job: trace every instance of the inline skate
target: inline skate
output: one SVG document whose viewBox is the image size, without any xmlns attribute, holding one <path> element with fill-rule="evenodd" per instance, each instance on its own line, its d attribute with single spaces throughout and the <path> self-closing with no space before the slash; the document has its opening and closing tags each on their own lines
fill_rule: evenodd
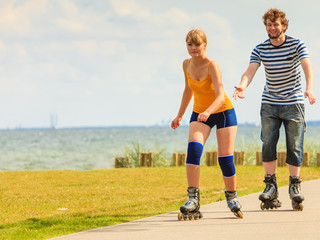
<svg viewBox="0 0 320 240">
<path fill-rule="evenodd" d="M 231 192 L 229 191 L 225 191 L 225 195 L 227 203 L 227 204 L 229 208 L 237 218 L 243 218 L 243 214 L 240 209 L 241 209 L 241 205 L 238 200 L 237 197 L 237 192 L 235 191 Z"/>
<path fill-rule="evenodd" d="M 186 203 L 180 207 L 180 212 L 178 215 L 178 220 L 181 221 L 182 219 L 185 220 L 189 219 L 190 220 L 194 219 L 196 220 L 203 217 L 202 213 L 198 210 L 200 210 L 200 190 L 197 188 L 193 187 L 189 187 L 187 191 L 188 199 Z"/>
<path fill-rule="evenodd" d="M 289 192 L 290 198 L 292 201 L 292 208 L 295 210 L 302 211 L 303 209 L 302 201 L 304 201 L 304 197 L 301 192 L 301 185 L 300 187 L 301 180 L 299 176 L 295 176 L 291 177 L 290 175 L 289 182 Z"/>
<path fill-rule="evenodd" d="M 275 174 L 271 175 L 266 173 L 264 183 L 265 181 L 266 186 L 263 193 L 259 195 L 259 199 L 262 201 L 260 205 L 261 210 L 270 209 L 281 207 L 281 203 L 278 199 L 278 191 L 276 179 L 276 175 Z"/>
</svg>

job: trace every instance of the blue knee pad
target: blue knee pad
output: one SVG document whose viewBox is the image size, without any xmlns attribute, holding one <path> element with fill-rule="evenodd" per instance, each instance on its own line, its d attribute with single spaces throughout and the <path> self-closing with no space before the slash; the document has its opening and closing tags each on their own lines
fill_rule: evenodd
<svg viewBox="0 0 320 240">
<path fill-rule="evenodd" d="M 226 177 L 231 177 L 235 175 L 236 173 L 235 166 L 233 160 L 233 155 L 228 156 L 218 157 L 219 164 L 222 171 L 223 176 Z"/>
<path fill-rule="evenodd" d="M 189 142 L 188 147 L 187 157 L 186 164 L 197 165 L 199 166 L 200 165 L 200 161 L 203 149 L 203 145 L 201 143 L 197 142 Z"/>
</svg>

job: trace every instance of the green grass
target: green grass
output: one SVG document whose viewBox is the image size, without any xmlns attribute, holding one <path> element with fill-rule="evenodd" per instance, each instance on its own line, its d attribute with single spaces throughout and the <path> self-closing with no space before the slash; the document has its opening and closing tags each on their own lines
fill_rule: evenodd
<svg viewBox="0 0 320 240">
<path fill-rule="evenodd" d="M 85 171 L 37 171 L 15 172 L 0 172 L 0 239 L 17 239 L 21 240 L 28 239 L 43 239 L 99 227 L 122 223 L 166 212 L 176 211 L 186 200 L 186 186 L 185 167 L 162 167 L 160 168 L 131 168 Z M 201 178 L 200 182 L 201 196 L 201 203 L 206 204 L 225 199 L 223 192 L 224 187 L 220 169 L 216 167 L 201 166 Z M 262 191 L 264 187 L 263 179 L 264 173 L 263 167 L 249 166 L 237 166 L 237 173 L 238 191 L 240 196 Z M 301 176 L 304 181 L 320 178 L 320 167 L 302 167 Z M 277 170 L 277 177 L 279 186 L 288 185 L 288 169 L 284 167 Z"/>
</svg>

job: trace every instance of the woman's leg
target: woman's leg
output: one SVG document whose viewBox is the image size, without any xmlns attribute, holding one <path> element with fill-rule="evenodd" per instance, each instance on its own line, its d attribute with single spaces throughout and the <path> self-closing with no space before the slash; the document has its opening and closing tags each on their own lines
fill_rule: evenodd
<svg viewBox="0 0 320 240">
<path fill-rule="evenodd" d="M 220 157 L 233 156 L 234 149 L 234 145 L 237 131 L 237 126 L 230 126 L 232 127 L 221 128 L 216 131 L 218 146 L 218 156 Z M 226 191 L 236 191 L 236 175 L 232 175 L 234 176 L 227 177 L 225 176 L 223 177 L 225 184 Z"/>
<path fill-rule="evenodd" d="M 195 121 L 190 123 L 189 130 L 189 136 L 188 143 L 194 142 L 195 143 L 200 143 L 203 147 L 210 134 L 211 130 L 211 129 L 208 125 L 198 122 Z M 199 184 L 200 170 L 199 165 L 189 164 L 187 164 L 186 167 L 187 176 L 188 186 L 191 187 L 199 188 Z M 188 148 L 188 152 L 190 151 Z"/>
</svg>

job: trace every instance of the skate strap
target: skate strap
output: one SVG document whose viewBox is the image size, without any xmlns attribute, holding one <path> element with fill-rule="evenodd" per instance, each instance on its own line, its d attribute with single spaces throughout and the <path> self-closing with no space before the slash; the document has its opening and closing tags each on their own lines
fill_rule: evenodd
<svg viewBox="0 0 320 240">
<path fill-rule="evenodd" d="M 199 196 L 199 193 L 197 192 L 191 192 L 193 193 L 188 192 L 187 195 L 187 196 L 192 197 L 194 198 Z"/>
<path fill-rule="evenodd" d="M 235 191 L 233 192 L 225 191 L 225 195 L 227 199 L 227 200 L 236 198 L 237 196 L 237 192 Z"/>
</svg>

